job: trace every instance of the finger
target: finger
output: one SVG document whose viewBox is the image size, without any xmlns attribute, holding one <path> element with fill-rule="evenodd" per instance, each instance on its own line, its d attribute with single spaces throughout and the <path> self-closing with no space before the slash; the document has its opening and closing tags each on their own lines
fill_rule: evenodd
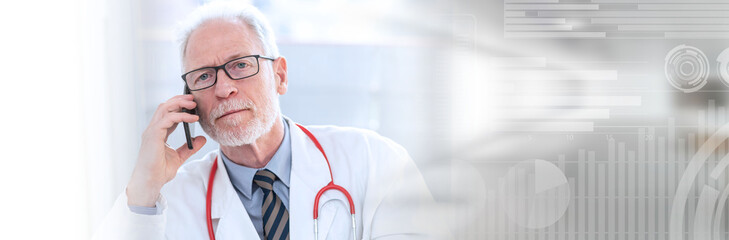
<svg viewBox="0 0 729 240">
<path fill-rule="evenodd" d="M 176 99 L 181 99 L 192 100 L 194 98 L 193 95 L 189 94 L 185 94 L 181 95 L 178 95 L 174 96 L 169 99 L 168 100 L 168 101 Z"/>
<path fill-rule="evenodd" d="M 165 113 L 170 112 L 179 112 L 182 108 L 193 109 L 195 108 L 197 103 L 193 101 L 193 95 L 179 95 L 169 99 L 165 102 L 160 104 L 155 111 L 153 121 L 162 118 Z"/>
<path fill-rule="evenodd" d="M 189 109 L 193 109 L 196 107 L 197 103 L 190 99 L 174 99 L 166 104 L 165 109 L 168 112 L 178 112 L 182 110 L 182 108 Z"/>
<path fill-rule="evenodd" d="M 159 121 L 157 127 L 166 130 L 172 128 L 176 124 L 182 122 L 193 123 L 199 120 L 199 116 L 193 114 L 181 112 L 172 112 L 164 115 L 164 117 Z"/>
<path fill-rule="evenodd" d="M 186 143 L 184 144 L 176 150 L 180 158 L 183 162 L 202 148 L 206 143 L 206 138 L 203 136 L 198 136 L 192 139 L 193 149 L 188 149 Z"/>
<path fill-rule="evenodd" d="M 194 109 L 196 106 L 198 104 L 191 99 L 183 98 L 179 97 L 181 98 L 175 98 L 171 99 L 164 103 L 160 104 L 158 108 L 156 113 L 161 114 L 163 114 L 169 112 L 179 112 L 183 109 L 181 108 L 190 109 Z"/>
</svg>

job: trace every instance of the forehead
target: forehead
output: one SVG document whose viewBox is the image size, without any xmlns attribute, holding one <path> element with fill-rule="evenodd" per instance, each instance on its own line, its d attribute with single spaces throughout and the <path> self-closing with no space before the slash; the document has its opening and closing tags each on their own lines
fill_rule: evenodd
<svg viewBox="0 0 729 240">
<path fill-rule="evenodd" d="M 240 20 L 218 19 L 213 19 L 203 23 L 190 34 L 185 51 L 183 61 L 183 67 L 187 70 L 200 67 L 220 65 L 227 61 L 236 57 L 257 54 L 263 54 L 262 49 L 256 35 L 255 31 L 247 24 Z"/>
</svg>

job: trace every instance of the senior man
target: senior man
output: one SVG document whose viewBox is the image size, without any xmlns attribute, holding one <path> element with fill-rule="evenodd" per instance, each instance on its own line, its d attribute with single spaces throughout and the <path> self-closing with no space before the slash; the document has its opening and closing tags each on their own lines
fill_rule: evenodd
<svg viewBox="0 0 729 240">
<path fill-rule="evenodd" d="M 287 60 L 279 54 L 272 30 L 261 13 L 252 6 L 231 2 L 213 2 L 195 10 L 185 22 L 181 44 L 185 86 L 191 94 L 176 96 L 159 105 L 149 125 L 143 134 L 142 144 L 131 179 L 95 236 L 99 239 L 345 239 L 420 239 L 440 237 L 436 217 L 427 209 L 433 206 L 433 200 L 421 176 L 405 150 L 393 141 L 366 130 L 329 126 L 302 126 L 281 115 L 278 96 L 287 93 Z M 208 141 L 202 136 L 194 137 L 191 150 L 185 144 L 175 150 L 166 144 L 166 139 L 180 122 L 193 123 L 198 120 L 204 131 L 220 145 L 220 149 L 209 153 L 201 159 L 182 164 Z M 315 200 L 321 188 L 336 183 L 351 194 L 352 206 L 344 194 L 335 190 L 323 192 L 317 204 Z M 182 109 L 196 109 L 197 115 L 187 113 Z"/>
</svg>

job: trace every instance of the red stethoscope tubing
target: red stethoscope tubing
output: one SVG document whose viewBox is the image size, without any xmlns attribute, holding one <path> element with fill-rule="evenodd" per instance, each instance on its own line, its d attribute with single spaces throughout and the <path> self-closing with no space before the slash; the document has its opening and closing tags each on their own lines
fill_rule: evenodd
<svg viewBox="0 0 729 240">
<path fill-rule="evenodd" d="M 211 206 L 212 192 L 215 175 L 215 174 L 217 170 L 217 157 L 216 157 L 212 166 L 211 171 L 209 177 L 208 187 L 206 197 L 206 218 L 208 233 L 211 240 L 215 240 L 215 237 L 212 223 L 211 210 Z"/>
<path fill-rule="evenodd" d="M 319 142 L 310 131 L 301 125 L 296 124 L 312 141 L 325 158 L 330 175 L 331 180 L 327 185 L 320 189 L 316 195 L 314 202 L 313 217 L 315 224 L 315 233 L 316 231 L 316 221 L 318 217 L 319 202 L 320 198 L 326 191 L 333 190 L 339 191 L 344 194 L 348 201 L 353 221 L 354 221 L 355 209 L 352 197 L 344 187 L 334 184 L 331 166 L 325 153 Z M 217 169 L 217 156 L 213 163 L 209 176 L 208 187 L 206 195 L 206 220 L 209 236 L 211 240 L 214 240 L 215 238 L 212 222 L 211 211 L 212 193 L 213 185 Z M 357 233 L 355 228 L 353 234 Z M 353 229 L 355 224 L 353 223 Z"/>
</svg>

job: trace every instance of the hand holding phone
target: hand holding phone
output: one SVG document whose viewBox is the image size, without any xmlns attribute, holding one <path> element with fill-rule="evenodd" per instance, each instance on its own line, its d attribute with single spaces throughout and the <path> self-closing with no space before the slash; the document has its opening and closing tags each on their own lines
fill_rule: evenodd
<svg viewBox="0 0 729 240">
<path fill-rule="evenodd" d="M 158 106 L 149 124 L 142 135 L 142 141 L 135 167 L 127 187 L 127 205 L 153 207 L 159 196 L 161 188 L 168 182 L 174 178 L 179 167 L 191 156 L 201 149 L 206 143 L 205 137 L 201 136 L 191 138 L 188 125 L 184 124 L 187 137 L 187 143 L 175 149 L 166 144 L 167 139 L 179 123 L 193 123 L 199 121 L 199 116 L 182 112 L 186 109 L 196 110 L 197 104 L 189 93 L 173 97 Z"/>
</svg>

